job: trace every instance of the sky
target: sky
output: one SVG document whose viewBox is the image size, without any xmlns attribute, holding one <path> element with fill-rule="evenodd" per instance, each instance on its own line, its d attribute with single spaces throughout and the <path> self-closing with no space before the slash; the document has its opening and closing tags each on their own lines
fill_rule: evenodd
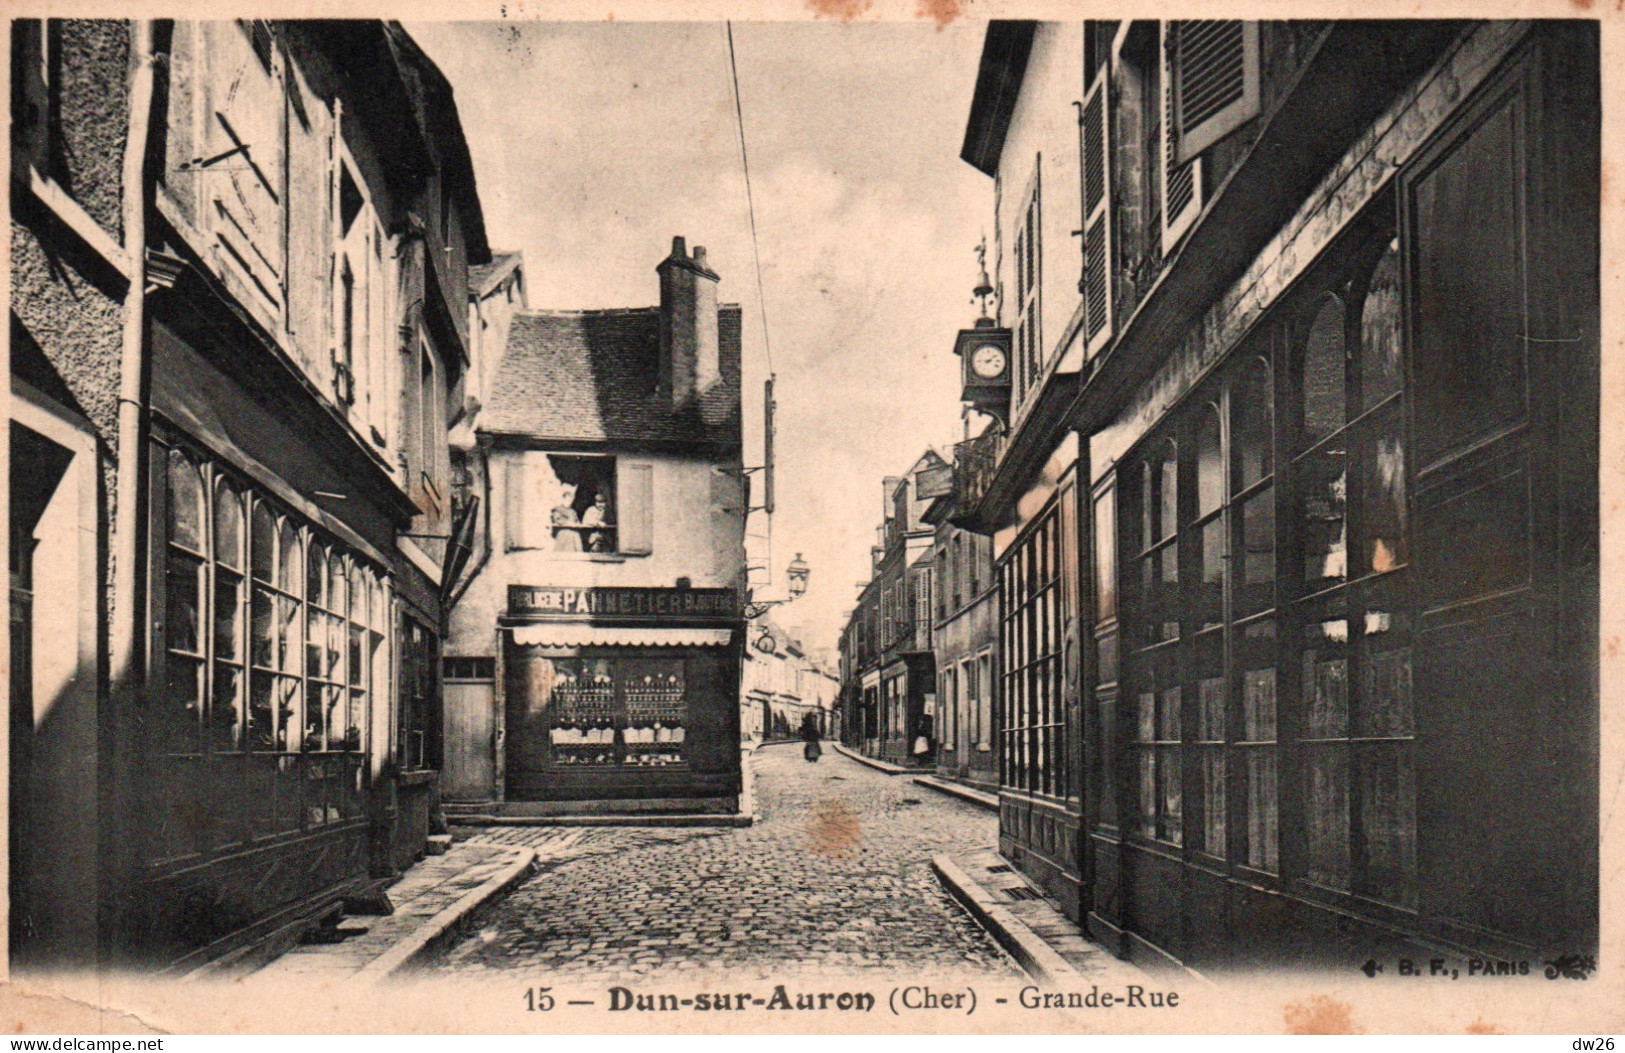
<svg viewBox="0 0 1625 1053">
<path fill-rule="evenodd" d="M 409 23 L 405 25 L 451 81 L 471 151 L 491 247 L 524 252 L 531 308 L 558 309 L 647 306 L 659 302 L 655 266 L 669 251 L 673 234 L 706 247 L 723 302 L 743 305 L 746 465 L 761 465 L 762 382 L 776 374 L 776 512 L 751 514 L 749 548 L 758 598 L 785 596 L 784 566 L 799 553 L 813 569 L 808 593 L 774 615 L 812 647 L 832 647 L 869 571 L 884 477 L 904 473 L 928 445 L 942 450 L 963 436 L 954 334 L 975 319 L 976 244 L 992 225 L 992 181 L 959 159 L 984 32 L 980 24 L 736 23 L 733 28 L 764 295 L 758 295 L 724 23 Z"/>
</svg>

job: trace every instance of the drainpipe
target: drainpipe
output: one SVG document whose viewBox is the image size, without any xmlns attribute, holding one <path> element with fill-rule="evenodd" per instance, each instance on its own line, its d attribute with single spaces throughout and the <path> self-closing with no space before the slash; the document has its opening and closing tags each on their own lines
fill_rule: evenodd
<svg viewBox="0 0 1625 1053">
<path fill-rule="evenodd" d="M 113 549 L 113 608 L 110 631 L 110 683 L 112 743 L 103 806 L 109 810 L 97 821 L 102 833 L 104 893 L 116 899 L 102 908 L 111 912 L 102 937 L 104 957 L 118 952 L 117 941 L 127 903 L 126 878 L 131 872 L 133 836 L 123 826 L 134 813 L 130 793 L 132 762 L 139 764 L 132 739 L 140 699 L 144 693 L 145 543 L 147 528 L 145 425 L 149 366 L 147 359 L 146 264 L 147 219 L 154 192 L 148 160 L 155 95 L 156 27 L 151 19 L 130 22 L 128 121 L 122 176 L 122 221 L 129 282 L 123 307 L 123 331 L 118 409 L 118 442 Z"/>
</svg>

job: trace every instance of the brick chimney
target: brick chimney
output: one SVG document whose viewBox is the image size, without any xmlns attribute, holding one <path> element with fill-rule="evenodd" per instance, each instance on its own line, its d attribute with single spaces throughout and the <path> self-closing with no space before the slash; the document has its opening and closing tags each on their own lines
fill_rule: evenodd
<svg viewBox="0 0 1625 1053">
<path fill-rule="evenodd" d="M 717 285 L 721 278 L 707 267 L 705 248 L 696 246 L 690 258 L 683 236 L 674 237 L 671 254 L 656 267 L 660 280 L 659 379 L 661 396 L 669 398 L 674 409 L 681 409 L 720 381 Z"/>
</svg>

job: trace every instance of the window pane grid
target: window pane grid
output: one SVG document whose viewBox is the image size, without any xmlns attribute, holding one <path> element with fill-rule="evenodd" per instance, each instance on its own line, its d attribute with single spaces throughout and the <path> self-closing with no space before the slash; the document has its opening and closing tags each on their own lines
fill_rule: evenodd
<svg viewBox="0 0 1625 1053">
<path fill-rule="evenodd" d="M 149 729 L 160 758 L 149 860 L 162 861 L 208 851 L 250 838 L 274 835 L 361 815 L 362 760 L 353 754 L 320 764 L 308 752 L 322 745 L 299 737 L 299 715 L 309 673 L 299 659 L 308 641 L 317 638 L 327 650 L 350 629 L 345 602 L 315 608 L 329 635 L 315 636 L 308 629 L 305 593 L 312 587 L 302 570 L 301 538 L 308 533 L 211 462 L 170 447 L 167 451 L 164 528 L 169 561 L 164 577 L 163 624 L 166 691 Z M 346 669 L 340 656 L 311 681 L 317 690 L 347 691 L 360 701 L 372 690 L 370 669 Z M 376 575 L 348 557 L 339 565 L 355 576 L 355 591 L 382 591 Z M 362 749 L 365 707 L 358 704 L 356 726 L 343 745 L 354 752 Z"/>
<path fill-rule="evenodd" d="M 1409 619 L 1404 609 L 1408 536 L 1402 350 L 1397 290 L 1398 240 L 1389 242 L 1365 289 L 1359 318 L 1340 321 L 1353 347 L 1344 360 L 1343 385 L 1323 416 L 1344 418 L 1318 430 L 1306 423 L 1301 452 L 1292 462 L 1304 496 L 1299 514 L 1311 534 L 1317 517 L 1333 527 L 1306 549 L 1299 615 L 1304 626 L 1301 675 L 1304 712 L 1301 771 L 1305 835 L 1305 879 L 1326 888 L 1412 909 L 1417 903 L 1414 712 Z M 1309 400 L 1314 364 L 1305 360 L 1305 400 Z"/>
<path fill-rule="evenodd" d="M 1058 700 L 1062 682 L 1060 589 L 1061 543 L 1057 506 L 1050 507 L 1000 569 L 1006 595 L 1001 629 L 1006 659 L 1002 674 L 1003 691 L 1004 785 L 1040 796 L 1060 798 L 1066 794 L 1066 767 L 1060 755 L 1065 743 L 1064 714 Z"/>
</svg>

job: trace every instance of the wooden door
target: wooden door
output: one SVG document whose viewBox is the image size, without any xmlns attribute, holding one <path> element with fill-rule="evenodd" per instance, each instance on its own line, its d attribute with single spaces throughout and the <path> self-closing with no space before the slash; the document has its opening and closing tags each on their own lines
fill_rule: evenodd
<svg viewBox="0 0 1625 1053">
<path fill-rule="evenodd" d="M 444 690 L 445 718 L 445 761 L 441 789 L 444 799 L 455 801 L 483 801 L 494 797 L 494 736 L 493 685 L 488 681 L 467 681 L 447 680 Z"/>
</svg>

